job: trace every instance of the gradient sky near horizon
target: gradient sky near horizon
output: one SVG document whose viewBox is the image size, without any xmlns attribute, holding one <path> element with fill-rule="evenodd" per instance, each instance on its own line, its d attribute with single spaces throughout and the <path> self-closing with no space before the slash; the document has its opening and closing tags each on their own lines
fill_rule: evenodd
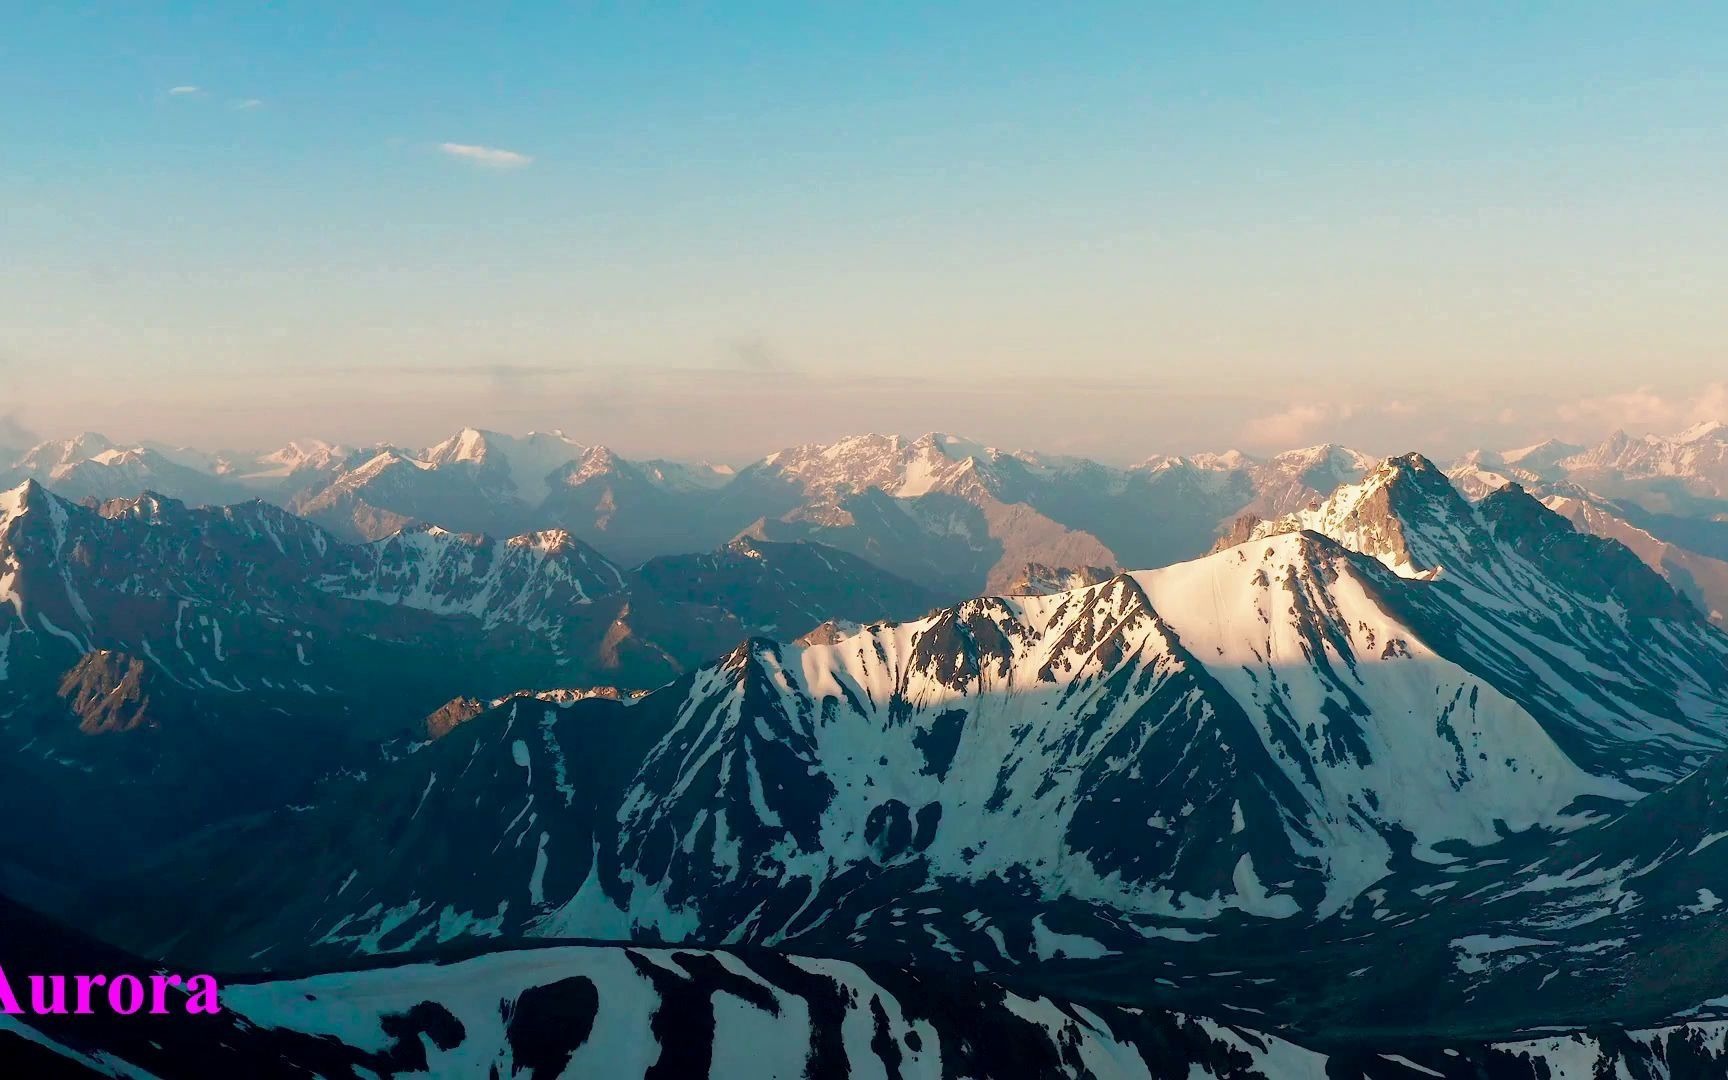
<svg viewBox="0 0 1728 1080">
<path fill-rule="evenodd" d="M 1371 4 L 516 5 L 456 14 L 437 4 L 15 5 L 0 38 L 0 443 L 21 429 L 256 448 L 300 436 L 425 444 L 464 424 L 510 430 L 557 428 L 629 452 L 742 460 L 777 446 L 855 431 L 955 430 L 991 442 L 1127 460 L 1202 448 L 1265 450 L 1327 439 L 1435 453 L 1728 418 L 1728 6 L 1716 4 Z"/>
</svg>

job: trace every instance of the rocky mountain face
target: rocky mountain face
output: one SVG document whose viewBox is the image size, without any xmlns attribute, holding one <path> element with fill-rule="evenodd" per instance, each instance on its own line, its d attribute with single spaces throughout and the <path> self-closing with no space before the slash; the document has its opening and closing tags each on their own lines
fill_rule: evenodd
<svg viewBox="0 0 1728 1080">
<path fill-rule="evenodd" d="M 714 552 L 653 558 L 630 573 L 629 584 L 634 593 L 671 604 L 707 606 L 731 612 L 750 635 L 793 635 L 806 632 L 831 618 L 866 619 L 883 614 L 908 618 L 938 606 L 938 596 L 929 590 L 881 570 L 873 564 L 844 551 L 814 543 L 773 543 L 742 536 Z"/>
<path fill-rule="evenodd" d="M 1715 846 L 1728 832 L 1723 801 L 1728 760 L 1720 756 L 1699 771 L 1583 829 L 1549 843 L 1532 845 L 1509 841 L 1491 854 L 1397 881 L 1354 913 L 1355 939 L 1339 923 L 1312 952 L 1317 969 L 1336 973 L 1370 967 L 1371 992 L 1391 997 L 1419 993 L 1424 1007 L 1473 1018 L 1475 1022 L 1534 1026 L 1562 1011 L 1579 1022 L 1630 1024 L 1685 1013 L 1720 996 L 1728 959 L 1717 945 L 1726 917 L 1719 898 L 1728 852 Z M 1373 951 L 1362 948 L 1361 925 L 1365 920 L 1384 928 Z"/>
<path fill-rule="evenodd" d="M 1718 625 L 1728 625 L 1728 558 L 1714 556 L 1663 539 L 1633 521 L 1641 516 L 1634 508 L 1604 498 L 1568 482 L 1558 482 L 1539 489 L 1545 506 L 1569 519 L 1579 531 L 1617 540 L 1667 579 L 1683 596 Z M 1708 543 L 1695 543 L 1697 547 L 1711 548 Z M 1721 530 L 1728 538 L 1728 523 Z M 1721 555 L 1728 556 L 1728 550 L 1721 550 Z"/>
<path fill-rule="evenodd" d="M 1109 580 L 1114 575 L 1108 568 L 1095 566 L 1067 567 L 1053 567 L 1038 563 L 1028 563 L 1004 591 L 1010 596 L 1033 595 L 1045 595 L 1070 591 Z"/>
<path fill-rule="evenodd" d="M 544 629 L 548 610 L 574 611 L 623 584 L 619 570 L 565 537 L 540 535 L 500 544 L 429 529 L 366 546 L 343 544 L 309 522 L 260 501 L 230 507 L 196 508 L 153 494 L 91 507 L 73 505 L 29 482 L 0 497 L 0 558 L 13 627 L 9 637 L 11 665 L 44 664 L 62 671 L 79 656 L 100 649 L 120 650 L 160 670 L 163 677 L 191 690 L 239 694 L 280 689 L 308 696 L 358 694 L 401 696 L 391 676 L 418 665 L 439 643 L 465 637 L 468 620 L 509 635 Z"/>
<path fill-rule="evenodd" d="M 1720 626 L 1728 614 L 1728 522 L 1653 512 L 1628 499 L 1610 499 L 1568 478 L 1557 465 L 1550 465 L 1544 474 L 1504 465 L 1496 471 L 1484 467 L 1489 456 L 1478 452 L 1449 468 L 1448 475 L 1461 493 L 1472 500 L 1482 499 L 1510 483 L 1525 487 L 1582 532 L 1619 541 L 1665 578 L 1695 606 Z"/>
<path fill-rule="evenodd" d="M 1725 640 L 1688 601 L 1626 548 L 1613 540 L 1583 534 L 1515 485 L 1472 505 L 1461 497 L 1437 468 L 1417 454 L 1387 460 L 1361 484 L 1340 488 L 1326 503 L 1256 529 L 1262 536 L 1311 527 L 1379 561 L 1405 580 L 1426 581 L 1435 587 L 1387 594 L 1406 618 L 1427 624 L 1432 647 L 1471 669 L 1494 672 L 1500 685 L 1538 718 L 1574 760 L 1635 784 L 1667 783 L 1686 774 L 1722 746 Z M 1657 669 L 1668 685 L 1654 693 L 1645 691 Z"/>
<path fill-rule="evenodd" d="M 626 586 L 623 572 L 592 549 L 560 530 L 519 535 L 501 542 L 482 535 L 456 537 L 435 526 L 416 526 L 352 550 L 340 566 L 317 579 L 317 588 L 343 597 L 444 614 L 472 615 L 487 629 L 510 625 L 540 630 L 551 629 L 577 609 Z"/>
<path fill-rule="evenodd" d="M 154 494 L 78 507 L 29 481 L 0 496 L 0 678 L 9 705 L 0 713 L 7 803 L 35 818 L 37 805 L 68 805 L 37 832 L 0 846 L 0 872 L 36 886 L 122 865 L 211 822 L 309 800 L 322 777 L 375 767 L 380 744 L 426 731 L 426 716 L 459 695 L 491 699 L 520 689 L 593 684 L 656 685 L 733 646 L 759 625 L 808 630 L 832 610 L 854 620 L 915 615 L 932 605 L 918 589 L 841 553 L 795 544 L 726 551 L 695 566 L 655 566 L 629 575 L 568 534 L 548 531 L 499 541 L 421 526 L 368 545 L 345 544 L 306 520 L 263 502 L 199 509 Z"/>
<path fill-rule="evenodd" d="M 63 847 L 22 836 L 3 846 L 7 858 L 72 857 L 94 868 L 119 861 L 220 815 L 245 814 L 307 796 L 318 777 L 334 769 L 364 767 L 374 745 L 462 689 L 504 690 L 562 680 L 567 664 L 522 603 L 541 584 L 556 582 L 570 603 L 582 602 L 577 579 L 552 557 L 527 552 L 508 567 L 449 537 L 424 537 L 463 549 L 405 564 L 390 551 L 344 546 L 310 523 L 264 503 L 200 510 L 154 495 L 81 508 L 29 482 L 0 496 L 0 668 L 8 702 L 0 732 L 21 801 L 53 789 L 73 812 L 48 816 L 44 828 L 89 838 Z M 473 581 L 438 576 L 435 569 L 455 554 L 476 571 Z M 617 574 L 594 556 L 583 571 Z M 381 581 L 401 587 L 386 599 L 379 591 Z M 92 822 L 112 819 L 92 834 Z"/>
</svg>

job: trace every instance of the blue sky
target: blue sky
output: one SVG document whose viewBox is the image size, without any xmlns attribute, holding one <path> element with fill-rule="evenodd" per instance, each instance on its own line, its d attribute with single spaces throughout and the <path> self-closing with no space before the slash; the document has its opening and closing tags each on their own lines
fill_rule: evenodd
<svg viewBox="0 0 1728 1080">
<path fill-rule="evenodd" d="M 0 52 L 0 378 L 16 422 L 49 434 L 95 426 L 116 435 L 261 445 L 299 435 L 429 441 L 455 425 L 558 428 L 634 451 L 738 457 L 847 430 L 958 429 L 988 440 L 1134 459 L 1155 451 L 1345 439 L 1383 450 L 1516 443 L 1527 436 L 1682 423 L 1719 404 L 1728 316 L 1728 10 L 1718 5 L 1132 5 L 520 5 L 456 15 L 442 5 L 17 5 Z"/>
</svg>

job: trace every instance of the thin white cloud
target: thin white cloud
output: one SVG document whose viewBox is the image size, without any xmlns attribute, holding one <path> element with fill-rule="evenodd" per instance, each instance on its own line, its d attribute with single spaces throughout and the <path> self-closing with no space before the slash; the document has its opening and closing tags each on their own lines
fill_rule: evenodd
<svg viewBox="0 0 1728 1080">
<path fill-rule="evenodd" d="M 254 98 L 238 99 L 231 104 L 233 109 L 243 111 L 247 111 L 259 108 L 265 103 L 260 99 Z"/>
<path fill-rule="evenodd" d="M 1359 448 L 1372 447 L 1437 451 L 1452 440 L 1455 433 L 1449 421 L 1457 408 L 1402 398 L 1380 401 L 1296 400 L 1277 410 L 1253 417 L 1238 427 L 1235 434 L 1244 449 L 1268 452 L 1325 442 L 1340 442 Z M 1509 417 L 1503 413 L 1499 421 L 1503 426 Z"/>
<path fill-rule="evenodd" d="M 1328 403 L 1294 403 L 1277 412 L 1251 419 L 1241 427 L 1240 435 L 1248 443 L 1257 447 L 1274 446 L 1284 448 L 1308 441 L 1350 415 L 1354 410 L 1351 406 Z"/>
<path fill-rule="evenodd" d="M 199 87 L 192 85 L 182 85 L 172 87 L 167 91 L 170 96 L 187 96 L 199 94 L 201 92 Z"/>
<path fill-rule="evenodd" d="M 1702 421 L 1728 419 L 1728 382 L 1715 382 L 1683 394 L 1663 394 L 1648 385 L 1618 393 L 1583 398 L 1560 405 L 1556 411 L 1559 419 L 1569 424 L 1593 427 L 1627 428 L 1663 432 L 1677 431 Z"/>
<path fill-rule="evenodd" d="M 439 149 L 442 153 L 491 168 L 510 169 L 526 167 L 535 160 L 532 156 L 509 150 L 478 145 L 445 142 L 439 145 Z"/>
</svg>

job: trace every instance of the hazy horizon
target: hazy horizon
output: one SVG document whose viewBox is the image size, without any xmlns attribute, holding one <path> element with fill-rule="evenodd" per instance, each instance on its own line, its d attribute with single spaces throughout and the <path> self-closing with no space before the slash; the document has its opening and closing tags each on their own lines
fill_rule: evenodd
<svg viewBox="0 0 1728 1080">
<path fill-rule="evenodd" d="M 1452 452 L 1728 418 L 1721 343 L 1728 338 L 1724 91 L 1728 12 L 1583 4 L 1483 19 L 1468 11 L 1116 8 L 1082 20 L 1057 10 L 960 4 L 917 13 L 774 6 L 726 15 L 544 6 L 515 21 L 381 5 L 216 10 L 171 3 L 144 11 L 37 10 L 14 13 L 0 52 L 7 168 L 0 176 L 0 392 L 13 422 L 36 432 L 100 431 L 201 445 L 269 447 L 299 436 L 425 443 L 467 424 L 513 432 L 556 427 L 634 453 L 744 461 L 776 447 L 859 431 L 958 431 L 988 442 L 1119 460 L 1233 446 L 1256 453 L 1319 441 Z"/>
<path fill-rule="evenodd" d="M 153 444 L 215 453 L 264 454 L 294 443 L 319 442 L 358 450 L 382 444 L 409 450 L 426 450 L 470 428 L 516 437 L 538 433 L 562 435 L 586 446 L 605 446 L 630 458 L 697 462 L 742 467 L 777 451 L 811 443 L 830 444 L 851 437 L 875 434 L 913 439 L 928 434 L 943 434 L 1005 451 L 1037 451 L 1088 458 L 1110 465 L 1130 466 L 1158 456 L 1238 451 L 1257 457 L 1331 443 L 1379 458 L 1414 451 L 1444 463 L 1475 450 L 1513 451 L 1555 438 L 1589 448 L 1621 430 L 1634 437 L 1645 435 L 1672 436 L 1700 423 L 1727 423 L 1728 409 L 1716 405 L 1728 400 L 1716 384 L 1689 407 L 1648 395 L 1628 395 L 1636 401 L 1626 412 L 1645 421 L 1601 426 L 1599 414 L 1567 422 L 1568 435 L 1550 431 L 1525 440 L 1463 446 L 1433 445 L 1414 438 L 1385 433 L 1366 440 L 1340 437 L 1305 415 L 1264 417 L 1245 425 L 1249 432 L 1259 423 L 1309 437 L 1283 441 L 1223 442 L 1174 448 L 1150 442 L 1109 444 L 1098 452 L 1027 442 L 1010 430 L 1006 439 L 988 438 L 975 431 L 953 425 L 917 428 L 867 427 L 830 429 L 808 437 L 779 440 L 761 435 L 755 449 L 732 455 L 709 452 L 668 452 L 649 438 L 615 441 L 559 425 L 516 427 L 482 423 L 458 423 L 438 429 L 424 423 L 407 426 L 391 423 L 344 438 L 313 430 L 275 440 L 223 443 L 204 438 L 176 439 L 129 427 L 111 430 L 90 426 L 45 433 L 26 428 L 11 416 L 0 416 L 0 449 L 17 451 L 93 433 L 122 446 Z M 1395 423 L 1415 413 L 1394 405 L 1368 414 L 1377 422 Z M 421 434 L 391 438 L 391 431 L 407 431 Z M 680 446 L 688 440 L 669 440 Z"/>
</svg>

